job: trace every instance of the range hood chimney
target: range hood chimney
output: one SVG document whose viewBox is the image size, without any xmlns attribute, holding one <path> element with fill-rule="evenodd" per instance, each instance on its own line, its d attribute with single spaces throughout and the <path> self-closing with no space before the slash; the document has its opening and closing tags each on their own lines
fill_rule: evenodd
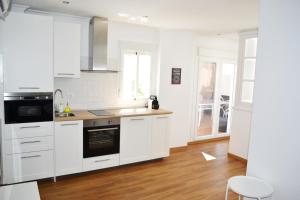
<svg viewBox="0 0 300 200">
<path fill-rule="evenodd" d="M 88 65 L 86 68 L 82 68 L 81 72 L 82 71 L 93 72 L 118 72 L 113 70 L 109 70 L 108 65 L 108 22 L 107 18 L 97 17 L 93 17 L 90 22 L 89 37 L 89 56 Z"/>
</svg>

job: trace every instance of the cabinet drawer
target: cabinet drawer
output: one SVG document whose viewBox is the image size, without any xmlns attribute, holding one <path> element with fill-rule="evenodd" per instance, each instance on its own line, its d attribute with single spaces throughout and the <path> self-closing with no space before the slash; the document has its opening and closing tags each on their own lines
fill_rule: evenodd
<svg viewBox="0 0 300 200">
<path fill-rule="evenodd" d="M 87 158 L 83 159 L 83 171 L 88 171 L 100 169 L 112 167 L 117 166 L 119 166 L 119 154 L 114 154 L 112 155 L 102 156 L 90 158 Z"/>
<path fill-rule="evenodd" d="M 13 124 L 6 124 L 4 127 L 4 131 L 5 139 L 9 139 L 26 138 L 36 137 L 43 136 L 49 136 L 53 135 L 54 129 L 54 123 L 52 122 L 42 122 L 38 123 L 33 123 Z"/>
<path fill-rule="evenodd" d="M 6 155 L 4 158 L 4 167 L 3 176 L 4 184 L 14 183 L 46 178 L 53 176 L 53 151 L 43 151 L 39 152 L 25 153 L 20 154 Z"/>
<path fill-rule="evenodd" d="M 53 150 L 53 136 L 46 136 L 44 137 L 39 137 L 29 138 L 17 139 L 7 140 L 4 142 L 5 148 L 5 154 L 27 153 L 30 152 L 48 150 Z"/>
</svg>

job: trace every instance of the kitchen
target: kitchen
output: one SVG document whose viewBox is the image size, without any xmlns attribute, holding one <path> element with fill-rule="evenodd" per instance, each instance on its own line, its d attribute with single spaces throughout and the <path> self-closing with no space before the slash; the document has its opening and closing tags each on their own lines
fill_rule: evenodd
<svg viewBox="0 0 300 200">
<path fill-rule="evenodd" d="M 167 30 L 147 26 L 146 22 L 150 17 L 146 15 L 139 15 L 137 23 L 130 23 L 110 20 L 96 15 L 76 15 L 75 12 L 56 10 L 48 11 L 28 5 L 13 4 L 10 14 L 0 24 L 0 51 L 3 68 L 1 113 L 2 122 L 1 159 L 2 170 L 1 183 L 7 185 L 32 181 L 57 181 L 74 176 L 84 176 L 89 173 L 100 173 L 105 169 L 126 167 L 128 165 L 134 169 L 130 164 L 142 165 L 145 161 L 159 165 L 170 156 L 170 148 L 185 147 L 191 140 L 190 135 L 192 95 L 193 73 L 197 53 L 195 49 L 202 42 L 207 48 L 223 42 L 225 50 L 235 54 L 237 42 L 223 38 L 201 37 L 191 31 Z M 172 70 L 181 68 L 179 84 L 172 84 Z M 68 11 L 69 1 L 59 2 Z"/>
<path fill-rule="evenodd" d="M 77 105 L 69 104 L 71 98 L 58 88 L 54 94 L 54 87 L 64 81 L 68 82 L 72 79 L 79 79 L 81 75 L 86 76 L 117 76 L 120 71 L 114 67 L 120 66 L 112 63 L 106 59 L 107 52 L 108 20 L 100 18 L 84 18 L 73 16 L 66 16 L 36 11 L 17 5 L 6 19 L 2 29 L 4 54 L 3 58 L 4 96 L 4 118 L 2 140 L 2 184 L 9 184 L 47 178 L 55 178 L 59 176 L 84 172 L 165 157 L 169 156 L 169 122 L 172 112 L 158 108 L 158 103 L 152 105 L 153 100 L 149 102 L 149 108 L 143 108 L 147 101 L 143 100 L 143 105 L 132 106 L 125 109 L 116 109 L 102 110 L 112 105 L 86 105 L 89 109 L 93 107 L 94 111 L 87 110 L 74 111 Z M 63 102 L 65 96 L 70 98 L 67 103 Z M 93 56 L 90 56 L 89 48 L 93 48 Z M 60 92 L 60 102 L 55 100 L 59 97 Z M 67 92 L 69 87 L 62 90 Z M 106 92 L 100 89 L 101 94 Z M 97 52 L 100 46 L 101 51 Z"/>
</svg>

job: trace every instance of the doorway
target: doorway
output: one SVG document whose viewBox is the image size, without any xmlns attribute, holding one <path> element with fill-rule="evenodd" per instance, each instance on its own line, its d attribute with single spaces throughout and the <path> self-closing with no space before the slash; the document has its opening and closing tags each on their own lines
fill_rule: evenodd
<svg viewBox="0 0 300 200">
<path fill-rule="evenodd" d="M 196 90 L 197 93 L 195 106 L 196 120 L 194 135 L 195 140 L 199 140 L 227 136 L 230 132 L 230 128 L 231 106 L 233 102 L 235 71 L 236 66 L 234 61 L 225 59 L 210 58 L 200 57 L 199 61 L 197 77 Z"/>
</svg>

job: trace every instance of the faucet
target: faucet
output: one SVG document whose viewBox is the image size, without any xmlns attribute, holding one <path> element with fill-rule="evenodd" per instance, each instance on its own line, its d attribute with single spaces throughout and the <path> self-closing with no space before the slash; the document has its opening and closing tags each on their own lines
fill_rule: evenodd
<svg viewBox="0 0 300 200">
<path fill-rule="evenodd" d="M 56 94 L 59 93 L 60 93 L 61 98 L 63 98 L 63 93 L 61 89 L 56 89 L 54 93 L 54 101 L 56 98 Z M 59 105 L 60 107 L 59 102 L 58 104 L 55 100 L 55 112 L 60 112 Z"/>
<path fill-rule="evenodd" d="M 54 97 L 56 97 L 57 92 L 59 92 L 61 96 L 62 99 L 63 97 L 63 93 L 61 89 L 56 89 L 54 93 Z"/>
</svg>

